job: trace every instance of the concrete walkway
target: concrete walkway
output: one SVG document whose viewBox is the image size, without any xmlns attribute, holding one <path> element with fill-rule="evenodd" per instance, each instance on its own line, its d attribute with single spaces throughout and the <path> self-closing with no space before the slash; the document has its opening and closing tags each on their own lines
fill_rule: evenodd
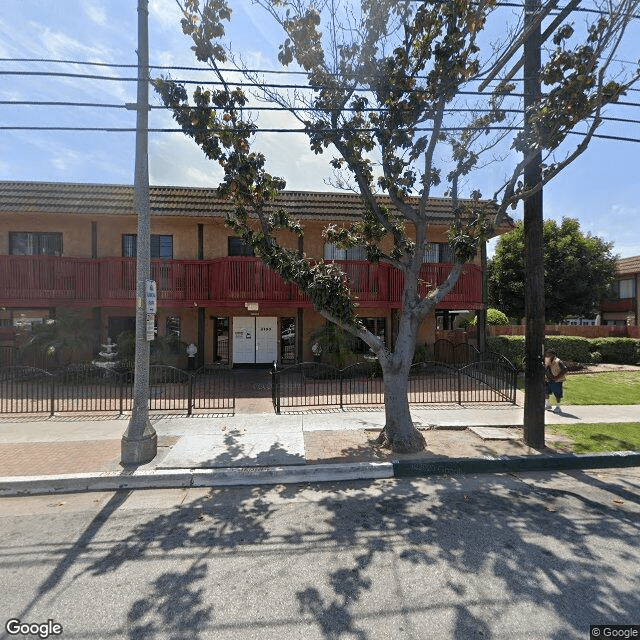
<svg viewBox="0 0 640 640">
<path fill-rule="evenodd" d="M 229 478 L 236 472 L 236 484 L 242 481 L 262 482 L 255 472 L 266 473 L 267 481 L 331 480 L 353 472 L 356 477 L 371 477 L 392 461 L 413 460 L 487 459 L 503 456 L 537 456 L 561 450 L 562 437 L 547 433 L 548 450 L 540 451 L 527 447 L 522 440 L 523 407 L 515 405 L 469 406 L 448 405 L 413 409 L 414 422 L 423 430 L 427 443 L 426 451 L 418 455 L 399 455 L 377 448 L 375 439 L 384 422 L 384 413 L 380 407 L 357 411 L 323 410 L 276 415 L 272 413 L 243 413 L 189 417 L 173 416 L 151 416 L 158 435 L 158 454 L 152 462 L 135 468 L 124 469 L 119 465 L 121 438 L 130 417 L 93 416 L 5 419 L 0 420 L 0 495 L 33 492 L 86 490 L 100 481 L 139 480 L 139 486 L 168 486 L 162 482 L 192 482 L 196 471 Z M 640 405 L 612 406 L 565 406 L 562 414 L 545 413 L 547 424 L 640 422 Z"/>
</svg>

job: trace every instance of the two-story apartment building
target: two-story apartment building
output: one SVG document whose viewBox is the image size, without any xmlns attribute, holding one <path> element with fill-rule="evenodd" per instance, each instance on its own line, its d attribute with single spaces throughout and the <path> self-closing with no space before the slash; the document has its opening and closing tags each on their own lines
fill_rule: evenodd
<svg viewBox="0 0 640 640">
<path fill-rule="evenodd" d="M 638 294 L 640 287 L 640 256 L 616 260 L 616 278 L 611 296 L 604 298 L 601 302 L 601 324 L 617 326 L 638 326 L 640 315 L 640 302 Z"/>
<path fill-rule="evenodd" d="M 152 186 L 150 190 L 152 271 L 158 290 L 157 334 L 178 335 L 183 342 L 197 344 L 199 362 L 239 364 L 282 362 L 311 359 L 311 334 L 325 322 L 305 296 L 262 264 L 223 222 L 230 204 L 216 198 L 215 189 Z M 0 182 L 0 325 L 5 344 L 10 342 L 13 328 L 56 316 L 60 309 L 78 309 L 92 319 L 102 342 L 135 327 L 136 229 L 132 186 L 23 182 Z M 392 342 L 401 301 L 402 274 L 387 264 L 370 264 L 359 249 L 343 250 L 326 243 L 322 231 L 330 224 L 344 224 L 359 218 L 363 203 L 355 194 L 341 193 L 284 192 L 277 204 L 285 206 L 305 227 L 304 241 L 283 234 L 280 241 L 314 259 L 337 260 L 348 274 L 350 287 L 357 297 L 358 311 L 369 328 Z M 433 343 L 436 325 L 446 329 L 457 311 L 483 309 L 482 269 L 479 258 L 467 266 L 456 285 L 421 328 L 420 343 Z M 445 235 L 452 220 L 451 201 L 433 198 L 429 204 L 433 216 L 432 245 L 425 256 L 421 278 L 425 287 L 443 281 L 453 257 Z"/>
</svg>

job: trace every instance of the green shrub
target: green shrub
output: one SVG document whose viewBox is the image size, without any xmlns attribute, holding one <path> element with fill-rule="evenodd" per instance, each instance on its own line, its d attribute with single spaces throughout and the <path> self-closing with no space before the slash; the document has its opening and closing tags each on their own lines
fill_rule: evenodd
<svg viewBox="0 0 640 640">
<path fill-rule="evenodd" d="M 509 324 L 509 320 L 507 316 L 501 311 L 490 307 L 487 311 L 487 324 L 492 325 L 505 326 Z"/>
<path fill-rule="evenodd" d="M 545 336 L 544 348 L 552 348 L 561 360 L 577 363 L 591 363 L 590 341 L 585 338 L 569 336 Z M 495 336 L 487 338 L 488 349 L 504 356 L 519 369 L 523 368 L 525 353 L 525 336 Z"/>
<path fill-rule="evenodd" d="M 504 326 L 509 325 L 509 320 L 507 316 L 501 311 L 493 308 L 487 308 L 487 324 L 497 326 Z M 468 324 L 471 326 L 476 326 L 478 322 L 477 314 Z"/>
<path fill-rule="evenodd" d="M 515 365 L 523 362 L 525 352 L 524 348 L 525 342 L 525 336 L 491 336 L 487 338 L 487 346 L 489 350 L 502 355 Z"/>
<path fill-rule="evenodd" d="M 591 361 L 593 364 L 597 364 L 602 362 L 603 361 L 603 357 L 601 352 L 597 351 L 593 351 L 591 354 Z"/>
<path fill-rule="evenodd" d="M 572 336 L 546 336 L 545 339 L 544 347 L 553 349 L 561 360 L 579 363 L 591 363 L 591 341 L 587 338 Z"/>
<path fill-rule="evenodd" d="M 597 351 L 601 353 L 602 361 L 612 363 L 634 364 L 640 360 L 640 340 L 631 338 L 595 338 L 590 341 L 592 351 Z"/>
<path fill-rule="evenodd" d="M 431 348 L 426 344 L 418 345 L 415 350 L 413 360 L 412 362 L 415 363 L 425 362 L 433 360 L 433 354 Z"/>
</svg>

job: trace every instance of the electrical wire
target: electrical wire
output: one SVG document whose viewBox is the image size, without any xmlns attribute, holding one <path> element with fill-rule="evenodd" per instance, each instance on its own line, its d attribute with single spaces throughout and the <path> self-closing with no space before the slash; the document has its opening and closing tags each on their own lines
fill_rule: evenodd
<svg viewBox="0 0 640 640">
<path fill-rule="evenodd" d="M 34 131 L 95 132 L 118 133 L 136 133 L 136 127 L 94 127 L 62 126 L 7 126 L 1 125 L 0 131 Z M 290 128 L 257 128 L 254 133 L 272 133 L 305 134 L 308 132 L 303 128 L 296 129 Z M 627 142 L 640 143 L 640 138 L 595 133 L 591 136 L 594 138 Z M 148 133 L 185 133 L 181 128 L 149 128 Z M 466 127 L 442 127 L 440 131 L 449 132 L 467 130 L 486 130 L 487 127 L 470 128 Z M 498 130 L 521 131 L 522 127 L 506 127 L 489 127 L 490 130 Z M 349 129 L 349 132 L 375 132 L 375 129 L 360 128 L 358 129 Z M 417 128 L 416 131 L 425 132 L 433 131 L 433 128 Z M 585 136 L 584 132 L 571 131 L 567 134 Z M 339 132 L 342 130 L 338 129 L 331 131 Z"/>
</svg>

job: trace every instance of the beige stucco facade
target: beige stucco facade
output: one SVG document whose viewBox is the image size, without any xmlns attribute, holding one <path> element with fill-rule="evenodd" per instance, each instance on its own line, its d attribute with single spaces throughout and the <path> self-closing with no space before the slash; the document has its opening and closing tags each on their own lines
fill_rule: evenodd
<svg viewBox="0 0 640 640">
<path fill-rule="evenodd" d="M 62 257 L 92 260 L 123 258 L 123 235 L 137 233 L 137 217 L 125 207 L 124 212 L 106 198 L 92 200 L 92 185 L 87 185 L 80 205 L 71 197 L 67 208 L 60 204 L 53 210 L 48 210 L 49 202 L 45 195 L 40 211 L 28 201 L 23 210 L 0 209 L 0 256 L 11 254 L 10 237 L 12 232 L 57 233 L 62 234 Z M 292 323 L 295 328 L 296 359 L 311 360 L 312 335 L 325 323 L 325 319 L 308 304 L 259 302 L 257 311 L 248 310 L 245 303 L 256 302 L 249 299 L 219 304 L 213 301 L 184 299 L 178 303 L 160 300 L 157 316 L 157 334 L 162 337 L 179 326 L 180 340 L 186 344 L 193 342 L 199 345 L 201 362 L 213 362 L 220 357 L 216 352 L 217 328 L 228 319 L 227 349 L 229 364 L 233 361 L 233 318 L 257 317 L 277 318 L 278 359 L 283 357 L 282 328 Z M 219 259 L 228 257 L 229 238 L 237 235 L 225 225 L 223 215 L 205 215 L 199 210 L 173 210 L 166 213 L 154 212 L 151 218 L 151 234 L 172 237 L 172 260 L 177 261 L 190 261 Z M 279 243 L 294 251 L 303 251 L 308 258 L 321 260 L 325 254 L 325 230 L 330 225 L 348 225 L 353 218 L 346 216 L 339 220 L 322 215 L 322 194 L 309 194 L 309 202 L 315 203 L 316 213 L 300 220 L 305 232 L 301 244 L 293 232 L 281 231 L 277 237 Z M 120 305 L 98 301 L 77 306 L 77 310 L 92 322 L 99 335 L 99 343 L 118 337 L 113 333 L 130 323 L 135 314 L 134 301 L 131 296 L 128 301 Z M 19 316 L 35 319 L 57 315 L 66 306 L 62 299 L 56 303 L 0 305 L 0 341 L 9 339 L 11 327 Z M 383 325 L 387 341 L 392 342 L 398 307 L 373 298 L 357 308 L 362 318 L 377 318 Z M 436 328 L 436 318 L 434 313 L 424 322 L 419 331 L 418 344 L 433 344 Z M 432 243 L 447 243 L 447 225 L 432 225 L 428 232 Z M 61 185 L 75 191 L 83 185 Z M 102 277 L 96 272 L 96 283 Z M 87 344 L 88 358 L 92 348 Z M 480 264 L 479 256 L 474 262 Z"/>
</svg>

